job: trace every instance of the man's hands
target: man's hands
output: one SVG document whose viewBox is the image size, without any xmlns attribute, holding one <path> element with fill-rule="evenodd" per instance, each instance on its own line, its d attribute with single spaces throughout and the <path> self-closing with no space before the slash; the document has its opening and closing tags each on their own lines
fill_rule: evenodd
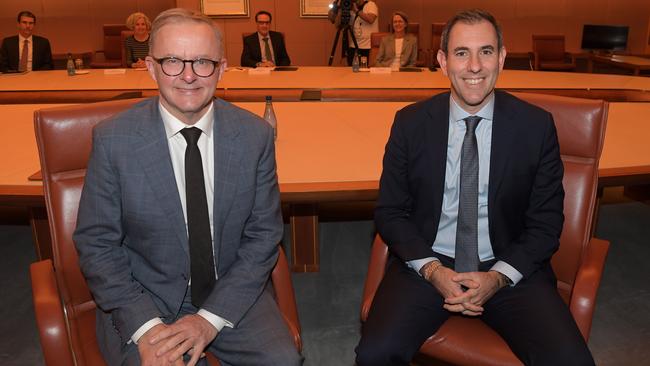
<svg viewBox="0 0 650 366">
<path fill-rule="evenodd" d="M 504 277 L 501 273 L 495 271 L 458 273 L 450 269 L 445 267 L 438 261 L 431 261 L 423 266 L 421 269 L 422 276 L 435 287 L 445 300 L 444 308 L 451 312 L 458 312 L 470 316 L 477 316 L 483 314 L 483 309 L 482 305 L 492 297 L 500 288 L 504 287 L 507 283 Z"/>
<path fill-rule="evenodd" d="M 204 356 L 203 352 L 206 347 L 217 335 L 217 329 L 204 318 L 196 314 L 191 314 L 181 318 L 174 323 L 169 325 L 160 324 L 147 331 L 141 338 L 138 343 L 142 364 L 155 366 L 160 365 L 184 365 L 182 359 L 184 354 L 189 354 L 191 358 L 187 365 L 192 366 L 198 362 L 199 358 Z"/>
<path fill-rule="evenodd" d="M 131 67 L 134 68 L 146 68 L 146 64 L 144 60 L 139 58 L 137 58 L 139 59 L 135 62 L 131 64 Z"/>
<path fill-rule="evenodd" d="M 163 324 L 158 324 L 142 335 L 138 341 L 138 349 L 142 366 L 156 366 L 165 365 L 182 366 L 183 364 L 182 359 L 179 359 L 174 362 L 169 362 L 168 357 L 160 357 L 155 354 L 160 346 L 151 344 L 151 339 L 170 326 Z"/>
</svg>

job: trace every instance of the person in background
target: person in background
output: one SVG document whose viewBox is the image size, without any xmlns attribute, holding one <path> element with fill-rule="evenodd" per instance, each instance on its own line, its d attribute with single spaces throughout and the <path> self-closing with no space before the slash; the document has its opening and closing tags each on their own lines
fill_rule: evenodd
<svg viewBox="0 0 650 366">
<path fill-rule="evenodd" d="M 263 10 L 256 13 L 255 18 L 257 28 L 257 32 L 243 38 L 243 49 L 241 57 L 241 66 L 248 67 L 262 67 L 289 66 L 291 62 L 285 46 L 283 35 L 280 32 L 270 31 L 272 18 L 271 13 Z"/>
<path fill-rule="evenodd" d="M 0 71 L 4 72 L 9 71 L 26 71 L 49 70 L 53 69 L 52 55 L 49 41 L 45 38 L 33 34 L 34 27 L 36 22 L 36 17 L 31 11 L 22 11 L 17 15 L 18 31 L 18 35 L 8 37 L 4 39 L 0 48 Z"/>
<path fill-rule="evenodd" d="M 124 47 L 126 52 L 126 61 L 128 66 L 134 68 L 146 68 L 145 59 L 149 52 L 149 35 L 151 28 L 151 22 L 145 14 L 140 12 L 132 13 L 127 19 L 126 22 L 126 27 L 135 33 L 125 39 Z"/>
<path fill-rule="evenodd" d="M 214 97 L 215 88 L 225 69 L 222 33 L 210 18 L 184 9 L 169 9 L 159 14 L 152 25 L 149 54 L 145 60 L 148 71 L 158 86 L 159 95 L 145 100 L 94 127 L 92 149 L 79 206 L 77 226 L 73 237 L 79 256 L 79 264 L 97 305 L 97 342 L 107 365 L 196 365 L 203 352 L 211 352 L 225 365 L 274 365 L 299 366 L 302 361 L 276 303 L 269 278 L 278 257 L 283 228 L 277 179 L 273 130 L 269 124 L 254 114 Z"/>
<path fill-rule="evenodd" d="M 415 67 L 417 56 L 417 38 L 414 34 L 407 33 L 408 29 L 408 16 L 403 12 L 397 11 L 392 14 L 392 34 L 383 38 L 380 45 L 378 54 L 376 59 L 375 66 L 382 67 L 390 67 L 394 69 L 399 69 L 399 67 Z"/>
<path fill-rule="evenodd" d="M 347 59 L 348 65 L 352 65 L 352 63 L 355 52 L 360 56 L 364 56 L 369 59 L 371 44 L 371 34 L 379 31 L 378 20 L 378 7 L 374 1 L 355 0 L 351 0 L 350 21 L 350 25 L 358 46 L 358 50 L 355 46 L 352 37 L 349 37 L 348 42 L 349 47 L 347 51 Z"/>
<path fill-rule="evenodd" d="M 519 359 L 526 365 L 594 365 L 594 360 L 569 310 L 557 290 L 557 281 L 551 265 L 551 257 L 557 250 L 564 220 L 563 164 L 552 114 L 495 87 L 506 57 L 501 28 L 491 14 L 478 9 L 459 12 L 446 23 L 437 57 L 443 74 L 450 79 L 451 90 L 406 107 L 397 112 L 386 147 L 375 215 L 375 224 L 391 255 L 362 330 L 361 340 L 356 350 L 358 366 L 408 365 L 423 343 L 451 317 L 476 317 L 500 335 Z"/>
</svg>

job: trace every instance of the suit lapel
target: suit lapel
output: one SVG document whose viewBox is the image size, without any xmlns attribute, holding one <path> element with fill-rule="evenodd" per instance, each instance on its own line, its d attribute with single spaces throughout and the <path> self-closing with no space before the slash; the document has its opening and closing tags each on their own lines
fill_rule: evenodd
<svg viewBox="0 0 650 366">
<path fill-rule="evenodd" d="M 449 128 L 449 100 L 450 96 L 447 92 L 445 95 L 433 98 L 430 106 L 427 111 L 429 115 L 429 123 L 427 123 L 426 130 L 427 135 L 425 140 L 429 143 L 425 146 L 432 173 L 433 208 L 435 229 L 437 229 L 440 217 L 444 192 Z"/>
<path fill-rule="evenodd" d="M 138 161 L 148 179 L 149 184 L 157 199 L 158 203 L 168 218 L 185 252 L 189 255 L 188 241 L 184 216 L 172 164 L 164 125 L 158 107 L 158 98 L 153 98 L 149 103 L 149 115 L 140 119 L 138 129 L 140 139 L 135 150 L 134 158 Z"/>
<path fill-rule="evenodd" d="M 237 176 L 237 168 L 244 148 L 238 140 L 239 130 L 239 120 L 235 118 L 235 114 L 227 110 L 233 107 L 218 99 L 215 99 L 214 106 L 214 124 L 213 128 L 214 156 L 214 172 L 213 223 L 214 229 L 213 234 L 215 258 L 219 259 L 219 254 L 221 242 L 221 236 L 226 217 L 234 201 L 238 183 Z M 218 259 L 216 262 L 218 267 Z"/>
<path fill-rule="evenodd" d="M 499 91 L 495 91 L 495 101 L 492 128 L 492 136 L 490 162 L 488 201 L 488 207 L 494 207 L 495 198 L 499 191 L 510 156 L 511 149 L 516 139 L 516 133 L 513 124 L 516 123 L 510 108 L 508 106 L 507 95 Z M 491 216 L 489 221 L 492 222 Z"/>
</svg>

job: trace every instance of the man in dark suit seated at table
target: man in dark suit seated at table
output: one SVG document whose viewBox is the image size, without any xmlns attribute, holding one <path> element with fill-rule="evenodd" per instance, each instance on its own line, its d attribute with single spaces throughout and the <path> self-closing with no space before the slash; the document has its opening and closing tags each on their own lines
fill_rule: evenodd
<svg viewBox="0 0 650 366">
<path fill-rule="evenodd" d="M 269 12 L 262 10 L 255 15 L 255 19 L 257 27 L 257 32 L 243 38 L 243 49 L 241 57 L 241 66 L 248 67 L 262 67 L 289 66 L 291 62 L 288 54 L 286 50 L 284 39 L 281 33 L 270 30 L 272 17 Z"/>
<path fill-rule="evenodd" d="M 24 71 L 49 70 L 53 69 L 52 55 L 49 41 L 43 37 L 33 35 L 33 31 L 36 21 L 35 15 L 29 11 L 21 11 L 17 17 L 19 35 L 8 37 L 3 40 L 0 50 L 0 71 L 4 72 L 9 71 Z"/>
<path fill-rule="evenodd" d="M 277 179 L 272 127 L 261 118 L 213 96 L 215 88 L 224 71 L 222 33 L 208 17 L 183 9 L 169 9 L 159 14 L 151 27 L 149 55 L 145 60 L 150 75 L 157 83 L 160 96 L 142 101 L 126 111 L 96 126 L 93 132 L 93 144 L 80 203 L 74 240 L 79 256 L 79 264 L 97 305 L 97 341 L 108 365 L 184 365 L 183 357 L 189 366 L 194 366 L 204 351 L 214 353 L 224 365 L 298 365 L 302 362 L 273 296 L 269 278 L 276 261 L 283 228 Z"/>
<path fill-rule="evenodd" d="M 503 337 L 517 357 L 528 365 L 594 365 L 594 360 L 568 308 L 559 295 L 550 261 L 558 246 L 563 223 L 563 168 L 555 126 L 550 113 L 494 88 L 506 56 L 501 30 L 493 16 L 481 10 L 459 12 L 446 25 L 437 57 L 443 73 L 451 80 L 451 91 L 409 106 L 398 112 L 386 147 L 375 218 L 377 230 L 388 246 L 391 256 L 369 313 L 357 351 L 358 366 L 407 365 L 427 338 L 436 332 L 447 319 L 454 316 L 478 317 Z"/>
</svg>

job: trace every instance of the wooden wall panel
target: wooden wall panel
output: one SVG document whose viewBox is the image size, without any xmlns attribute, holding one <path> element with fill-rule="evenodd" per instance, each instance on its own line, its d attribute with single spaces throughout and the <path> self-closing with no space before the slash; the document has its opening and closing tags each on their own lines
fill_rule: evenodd
<svg viewBox="0 0 650 366">
<path fill-rule="evenodd" d="M 650 24 L 648 17 L 650 13 L 650 0 L 547 0 L 541 1 L 519 0 L 502 0 L 498 1 L 472 0 L 443 1 L 439 0 L 375 0 L 380 10 L 380 30 L 386 30 L 390 19 L 390 14 L 395 10 L 404 10 L 410 17 L 410 21 L 420 24 L 421 45 L 430 45 L 430 23 L 445 21 L 459 9 L 481 7 L 493 13 L 503 25 L 507 49 L 511 52 L 527 52 L 532 48 L 530 36 L 534 33 L 565 34 L 567 41 L 567 50 L 576 52 L 580 51 L 582 25 L 586 23 L 630 25 L 628 51 L 634 53 L 647 52 Z M 5 37 L 16 33 L 15 15 L 22 9 L 30 9 L 38 16 L 36 34 L 41 34 L 49 38 L 55 53 L 90 51 L 101 48 L 101 25 L 105 23 L 123 23 L 127 15 L 135 11 L 142 11 L 153 18 L 162 10 L 175 6 L 200 10 L 200 0 L 22 0 L 18 1 L 0 1 L 0 37 Z M 259 10 L 265 9 L 273 13 L 273 29 L 286 33 L 288 51 L 295 65 L 326 65 L 336 30 L 326 19 L 300 18 L 299 0 L 249 0 L 251 17 L 232 19 L 215 19 L 225 32 L 225 52 L 230 65 L 238 65 L 241 52 L 241 33 L 256 30 L 252 15 Z M 340 43 L 334 64 L 339 64 Z"/>
</svg>

